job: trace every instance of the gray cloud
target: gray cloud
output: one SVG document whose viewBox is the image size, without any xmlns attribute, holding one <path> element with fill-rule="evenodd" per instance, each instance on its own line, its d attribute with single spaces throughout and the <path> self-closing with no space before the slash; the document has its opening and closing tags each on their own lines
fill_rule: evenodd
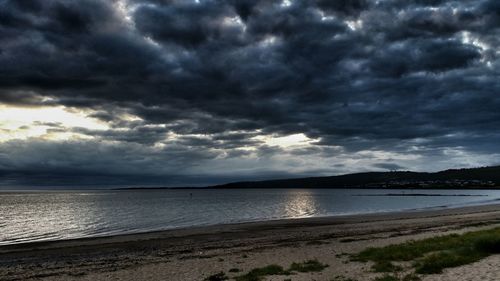
<svg viewBox="0 0 500 281">
<path fill-rule="evenodd" d="M 380 169 L 393 171 L 400 170 L 406 169 L 405 168 L 397 164 L 391 163 L 378 163 L 373 165 L 374 167 Z"/>
<path fill-rule="evenodd" d="M 92 117 L 108 123 L 111 129 L 103 131 L 81 128 L 54 128 L 93 137 L 88 143 L 56 142 L 29 139 L 20 144 L 1 144 L 4 157 L 0 161 L 1 169 L 33 171 L 71 166 L 73 172 L 133 170 L 142 163 L 120 158 L 121 154 L 132 155 L 153 165 L 138 170 L 173 175 L 205 172 L 191 167 L 218 162 L 213 166 L 243 174 L 254 159 L 277 159 L 261 166 L 283 173 L 289 166 L 276 164 L 309 157 L 332 158 L 346 163 L 326 163 L 315 171 L 346 172 L 350 164 L 344 152 L 355 155 L 364 151 L 381 151 L 405 155 L 413 159 L 436 159 L 429 151 L 442 157 L 433 168 L 460 164 L 444 153 L 454 149 L 477 157 L 474 163 L 490 163 L 489 154 L 498 150 L 499 105 L 498 58 L 500 6 L 495 0 L 452 1 L 448 0 L 380 1 L 364 0 L 326 1 L 294 0 L 288 5 L 282 1 L 235 1 L 231 0 L 169 1 L 140 0 L 120 1 L 89 0 L 74 2 L 50 0 L 10 1 L 0 1 L 0 100 L 1 104 L 23 106 L 62 105 L 69 107 L 94 110 Z M 307 148 L 283 148 L 270 146 L 256 136 L 263 135 L 284 136 L 302 133 L 315 141 Z M 88 162 L 84 155 L 72 151 L 90 149 L 95 142 L 109 142 L 125 150 L 112 152 L 114 146 L 106 146 L 102 164 Z M 51 164 L 25 162 L 23 154 L 37 147 L 46 159 L 57 159 L 61 151 L 73 155 L 65 161 L 56 161 Z M 409 169 L 427 169 L 418 161 L 396 160 L 391 167 L 405 166 Z M 351 169 L 388 168 L 384 158 Z M 125 112 L 141 119 L 133 122 L 119 117 Z M 182 168 L 165 171 L 155 166 Z M 166 149 L 152 153 L 158 146 Z"/>
</svg>

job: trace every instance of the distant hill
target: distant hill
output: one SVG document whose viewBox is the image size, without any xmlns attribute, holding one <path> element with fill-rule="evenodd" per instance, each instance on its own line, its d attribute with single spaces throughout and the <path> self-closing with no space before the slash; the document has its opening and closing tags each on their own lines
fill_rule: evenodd
<svg viewBox="0 0 500 281">
<path fill-rule="evenodd" d="M 337 176 L 319 177 L 258 181 L 238 182 L 214 186 L 211 188 L 382 188 L 469 188 L 500 188 L 500 166 L 488 167 L 466 169 L 459 169 L 447 170 L 435 173 L 424 173 L 405 171 L 383 172 L 374 172 L 350 174 Z"/>
</svg>

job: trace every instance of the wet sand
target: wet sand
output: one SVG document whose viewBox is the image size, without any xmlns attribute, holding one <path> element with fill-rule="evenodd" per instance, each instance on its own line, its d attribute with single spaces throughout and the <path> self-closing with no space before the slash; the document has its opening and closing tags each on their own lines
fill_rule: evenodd
<svg viewBox="0 0 500 281">
<path fill-rule="evenodd" d="M 414 239 L 419 239 L 451 233 L 457 233 L 500 226 L 500 204 L 462 208 L 335 217 L 295 219 L 201 227 L 137 234 L 97 238 L 23 244 L 0 247 L 0 280 L 202 280 L 208 276 L 221 271 L 232 277 L 243 274 L 254 268 L 274 264 L 288 268 L 291 263 L 314 259 L 329 265 L 324 271 L 313 273 L 300 273 L 289 276 L 271 276 L 264 280 L 332 280 L 336 275 L 359 280 L 372 280 L 381 274 L 371 272 L 369 263 L 352 262 L 344 255 L 358 252 L 370 246 L 382 246 Z M 425 276 L 422 280 L 496 280 L 500 261 L 499 256 L 492 256 L 477 263 L 447 270 L 443 274 Z M 241 271 L 231 273 L 229 269 Z"/>
</svg>

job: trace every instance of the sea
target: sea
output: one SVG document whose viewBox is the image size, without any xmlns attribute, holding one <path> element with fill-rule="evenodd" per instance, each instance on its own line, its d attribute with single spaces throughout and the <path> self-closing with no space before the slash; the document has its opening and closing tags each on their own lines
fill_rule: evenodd
<svg viewBox="0 0 500 281">
<path fill-rule="evenodd" d="M 163 189 L 157 190 L 36 191 L 0 191 L 0 246 L 13 244 L 127 234 L 199 226 L 273 220 L 389 212 L 449 208 L 496 203 L 500 198 L 500 190 L 475 190 L 350 189 Z"/>
</svg>

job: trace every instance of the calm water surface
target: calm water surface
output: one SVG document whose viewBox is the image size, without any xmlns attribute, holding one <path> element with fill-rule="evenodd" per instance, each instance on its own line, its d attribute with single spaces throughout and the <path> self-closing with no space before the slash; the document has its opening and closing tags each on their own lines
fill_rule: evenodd
<svg viewBox="0 0 500 281">
<path fill-rule="evenodd" d="M 0 245 L 38 241 L 53 240 L 131 233 L 195 226 L 262 220 L 342 215 L 433 208 L 440 208 L 492 203 L 500 198 L 500 190 L 433 190 L 429 191 L 326 189 L 249 189 L 247 190 L 193 190 L 121 191 L 93 191 L 21 192 L 0 192 Z M 423 193 L 430 194 L 440 194 L 449 196 L 384 196 L 388 194 L 410 194 Z M 475 195 L 473 196 L 454 196 L 456 195 Z"/>
</svg>

